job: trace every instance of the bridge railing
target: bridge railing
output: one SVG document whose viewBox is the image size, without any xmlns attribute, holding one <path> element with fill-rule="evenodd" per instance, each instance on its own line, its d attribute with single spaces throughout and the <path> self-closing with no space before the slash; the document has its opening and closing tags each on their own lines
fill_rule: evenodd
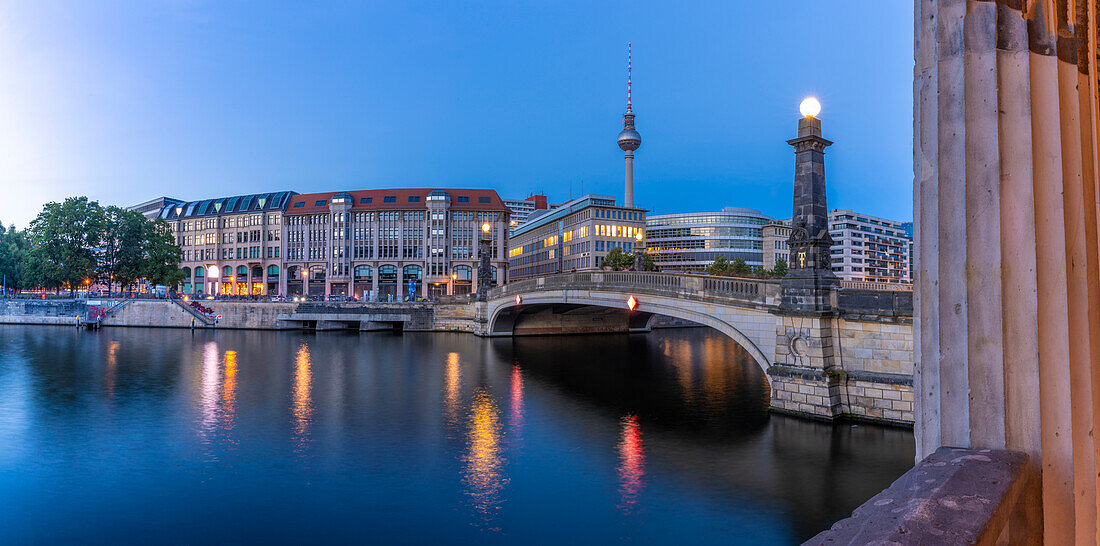
<svg viewBox="0 0 1100 546">
<path fill-rule="evenodd" d="M 907 291 L 911 292 L 913 289 L 913 285 L 908 283 L 891 283 L 860 281 L 847 281 L 840 281 L 841 288 L 865 290 L 886 291 Z"/>
<path fill-rule="evenodd" d="M 636 290 L 672 294 L 687 294 L 695 296 L 711 296 L 765 303 L 768 283 L 777 285 L 777 281 L 721 277 L 675 273 L 612 271 L 593 271 L 585 272 L 556 274 L 516 281 L 489 290 L 489 298 L 494 299 L 543 290 L 584 289 L 606 289 L 630 291 Z"/>
</svg>

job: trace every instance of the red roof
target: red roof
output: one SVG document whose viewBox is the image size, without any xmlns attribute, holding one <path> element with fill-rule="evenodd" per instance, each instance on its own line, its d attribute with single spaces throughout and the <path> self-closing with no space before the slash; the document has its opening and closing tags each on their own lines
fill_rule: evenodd
<svg viewBox="0 0 1100 546">
<path fill-rule="evenodd" d="M 285 214 L 307 214 L 329 212 L 330 199 L 337 194 L 346 193 L 352 196 L 352 211 L 385 210 L 425 210 L 427 206 L 427 197 L 431 192 L 441 190 L 447 192 L 450 197 L 450 208 L 456 210 L 498 211 L 505 212 L 509 211 L 495 190 L 489 189 L 408 188 L 388 189 L 326 192 L 294 195 L 285 210 Z M 409 197 L 420 198 L 410 203 Z M 317 201 L 324 201 L 323 205 L 317 206 Z M 387 202 L 387 197 L 392 197 L 391 202 Z M 488 202 L 482 202 L 483 198 L 488 198 Z"/>
</svg>

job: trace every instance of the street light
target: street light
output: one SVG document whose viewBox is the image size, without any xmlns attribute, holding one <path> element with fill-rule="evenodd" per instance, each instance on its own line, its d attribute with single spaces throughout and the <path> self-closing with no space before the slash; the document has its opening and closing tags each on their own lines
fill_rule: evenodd
<svg viewBox="0 0 1100 546">
<path fill-rule="evenodd" d="M 490 232 L 491 228 L 491 227 L 490 223 L 486 222 L 482 224 L 482 231 L 486 234 Z"/>
<path fill-rule="evenodd" d="M 808 97 L 802 101 L 799 108 L 801 114 L 806 117 L 815 117 L 821 112 L 821 105 L 817 99 L 813 97 Z"/>
</svg>

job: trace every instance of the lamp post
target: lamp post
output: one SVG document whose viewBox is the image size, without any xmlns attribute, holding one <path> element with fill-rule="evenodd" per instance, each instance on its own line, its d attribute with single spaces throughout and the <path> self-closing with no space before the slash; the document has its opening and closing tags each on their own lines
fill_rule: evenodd
<svg viewBox="0 0 1100 546">
<path fill-rule="evenodd" d="M 644 271 L 644 248 L 643 235 L 641 231 L 638 231 L 635 235 L 636 242 L 634 248 L 634 267 L 636 271 Z"/>
<path fill-rule="evenodd" d="M 478 285 L 478 301 L 487 301 L 487 293 L 491 281 L 490 258 L 490 246 L 492 242 L 491 228 L 491 224 L 486 222 L 481 225 L 481 235 L 479 241 L 479 252 Z"/>
</svg>

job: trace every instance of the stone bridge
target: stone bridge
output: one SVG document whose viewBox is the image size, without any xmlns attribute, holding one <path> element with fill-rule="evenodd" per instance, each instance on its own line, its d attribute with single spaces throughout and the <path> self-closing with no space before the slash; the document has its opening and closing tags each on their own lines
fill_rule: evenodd
<svg viewBox="0 0 1100 546">
<path fill-rule="evenodd" d="M 640 272 L 580 272 L 527 279 L 491 289 L 479 312 L 483 325 L 481 333 L 490 336 L 537 335 L 648 331 L 658 316 L 673 317 L 708 326 L 734 339 L 751 354 L 770 381 L 773 410 L 831 420 L 841 416 L 903 424 L 913 423 L 912 360 L 912 292 L 843 287 L 830 291 L 831 312 L 800 312 L 781 308 L 780 281 L 683 274 Z"/>
</svg>

